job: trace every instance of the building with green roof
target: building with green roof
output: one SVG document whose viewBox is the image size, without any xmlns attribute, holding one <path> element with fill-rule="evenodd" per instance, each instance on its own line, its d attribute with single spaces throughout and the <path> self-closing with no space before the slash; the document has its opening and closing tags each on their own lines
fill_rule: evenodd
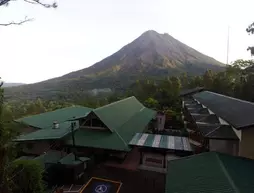
<svg viewBox="0 0 254 193">
<path fill-rule="evenodd" d="M 253 148 L 249 148 L 254 145 L 253 137 L 254 139 L 254 119 L 253 115 L 254 111 L 254 103 L 224 95 L 218 93 L 207 91 L 202 91 L 204 92 L 197 93 L 192 96 L 194 100 L 209 109 L 210 112 L 216 114 L 217 117 L 219 117 L 220 121 L 224 124 L 230 125 L 239 139 L 239 143 L 237 145 L 238 152 L 237 153 L 238 155 L 243 156 L 254 159 L 254 152 Z"/>
<path fill-rule="evenodd" d="M 75 145 L 79 147 L 87 147 L 104 149 L 121 151 L 125 151 L 127 152 L 131 150 L 128 144 L 134 135 L 138 132 L 143 132 L 146 128 L 148 124 L 155 116 L 156 112 L 141 105 L 139 109 L 134 108 L 137 101 L 139 106 L 140 104 L 134 97 L 126 99 L 116 102 L 101 108 L 100 111 L 96 111 L 90 114 L 91 117 L 84 118 L 86 119 L 80 121 L 81 128 L 75 132 Z M 93 125 L 88 124 L 92 122 L 86 121 L 91 119 L 95 121 L 102 120 L 103 125 L 105 122 L 105 127 L 100 127 L 100 128 L 95 125 L 95 129 L 93 129 Z M 66 140 L 66 144 L 72 145 L 72 137 L 70 136 Z M 101 119 L 95 119 L 95 115 L 101 116 Z M 86 123 L 82 125 L 82 121 Z M 118 105 L 122 106 L 120 109 Z"/>
<path fill-rule="evenodd" d="M 88 149 L 93 150 L 99 149 L 103 150 L 123 152 L 129 152 L 131 149 L 129 142 L 135 134 L 146 130 L 151 120 L 156 117 L 156 112 L 143 106 L 135 97 L 131 97 L 94 109 L 83 107 L 71 107 L 37 115 L 26 117 L 15 121 L 26 123 L 26 124 L 39 129 L 33 132 L 19 136 L 15 141 L 32 146 L 32 148 L 24 147 L 27 153 L 32 154 L 39 155 L 55 147 L 55 146 L 60 147 L 73 148 L 73 144 L 79 151 L 84 152 Z"/>
<path fill-rule="evenodd" d="M 191 137 L 197 137 L 200 143 L 206 148 L 213 151 L 217 151 L 227 153 L 234 155 L 238 155 L 254 159 L 254 149 L 249 147 L 254 146 L 254 119 L 253 115 L 254 111 L 254 103 L 213 92 L 207 91 L 202 91 L 183 98 L 183 102 L 185 119 L 189 125 L 188 130 L 193 132 L 192 133 Z"/>
<path fill-rule="evenodd" d="M 170 161 L 168 162 L 168 166 L 166 178 L 166 182 L 165 193 L 232 193 L 252 193 L 254 189 L 254 172 L 254 160 L 246 158 L 233 156 L 226 154 L 219 153 L 215 152 L 208 152 L 197 155 L 191 156 L 176 160 Z"/>
<path fill-rule="evenodd" d="M 202 103 L 189 96 L 183 99 L 183 104 L 184 108 L 183 110 L 187 128 L 190 134 L 191 142 L 195 143 L 200 144 L 199 151 L 216 151 L 233 155 L 238 155 L 239 151 L 239 144 L 240 138 L 237 132 L 232 125 L 228 123 L 215 113 L 207 106 Z M 208 91 L 203 91 L 198 93 L 194 94 L 194 96 L 201 95 Z M 223 106 L 220 107 L 223 108 Z"/>
</svg>

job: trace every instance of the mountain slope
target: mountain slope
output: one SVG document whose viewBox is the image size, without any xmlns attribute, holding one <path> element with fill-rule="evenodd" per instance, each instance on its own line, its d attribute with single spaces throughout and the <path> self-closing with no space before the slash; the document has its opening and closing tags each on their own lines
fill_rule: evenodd
<svg viewBox="0 0 254 193">
<path fill-rule="evenodd" d="M 207 68 L 215 70 L 219 70 L 224 65 L 214 59 L 202 54 L 199 52 L 175 39 L 171 36 L 167 34 L 160 34 L 151 30 L 144 33 L 139 37 L 129 44 L 125 46 L 117 52 L 112 55 L 93 65 L 87 68 L 74 72 L 67 74 L 59 79 L 82 77 L 90 77 L 93 75 L 97 75 L 114 74 L 117 72 L 131 72 L 133 73 L 152 70 L 151 71 L 152 74 L 154 69 L 166 69 L 170 75 L 170 70 L 185 71 L 191 73 L 198 74 L 204 72 Z"/>
<path fill-rule="evenodd" d="M 165 76 L 175 75 L 185 71 L 189 74 L 202 74 L 208 69 L 217 71 L 223 69 L 224 65 L 216 60 L 201 53 L 175 39 L 171 36 L 167 34 L 160 34 L 151 30 L 144 33 L 139 37 L 112 55 L 102 60 L 87 68 L 67 74 L 63 76 L 38 83 L 30 85 L 26 85 L 6 90 L 7 96 L 14 95 L 23 98 L 41 96 L 41 97 L 62 94 L 78 92 L 82 93 L 87 90 L 109 88 L 123 88 L 127 86 L 137 79 L 144 77 L 152 77 L 161 78 Z M 22 96 L 17 94 L 22 92 Z"/>
</svg>

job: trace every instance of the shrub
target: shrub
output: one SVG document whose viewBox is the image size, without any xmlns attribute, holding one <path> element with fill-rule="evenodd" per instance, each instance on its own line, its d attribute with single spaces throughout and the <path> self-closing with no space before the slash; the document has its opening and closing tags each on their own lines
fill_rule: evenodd
<svg viewBox="0 0 254 193">
<path fill-rule="evenodd" d="M 13 162 L 12 170 L 13 176 L 12 183 L 13 181 L 12 187 L 13 193 L 21 193 L 19 192 L 26 193 L 43 193 L 44 189 L 44 184 L 42 179 L 43 177 L 43 170 L 42 166 L 38 161 L 34 160 L 17 160 Z"/>
</svg>

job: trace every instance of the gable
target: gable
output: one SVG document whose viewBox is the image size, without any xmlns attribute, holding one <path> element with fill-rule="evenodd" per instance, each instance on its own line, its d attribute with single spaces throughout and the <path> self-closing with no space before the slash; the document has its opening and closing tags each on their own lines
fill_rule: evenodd
<svg viewBox="0 0 254 193">
<path fill-rule="evenodd" d="M 124 99 L 98 108 L 92 111 L 103 121 L 103 122 L 109 129 L 113 131 L 124 124 L 126 122 L 133 116 L 138 112 L 145 108 L 135 97 L 131 97 Z"/>
<path fill-rule="evenodd" d="M 112 132 L 112 130 L 108 128 L 102 120 L 92 111 L 87 115 L 87 116 L 81 119 L 79 119 L 79 124 L 81 129 L 88 129 L 103 130 L 107 130 Z"/>
</svg>

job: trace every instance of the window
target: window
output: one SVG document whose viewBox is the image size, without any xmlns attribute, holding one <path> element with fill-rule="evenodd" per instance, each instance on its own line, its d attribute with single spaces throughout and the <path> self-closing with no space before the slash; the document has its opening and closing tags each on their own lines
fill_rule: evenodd
<svg viewBox="0 0 254 193">
<path fill-rule="evenodd" d="M 94 129 L 105 130 L 107 128 L 105 124 L 99 119 L 96 117 L 88 117 L 87 119 L 82 121 L 81 124 L 81 128 L 87 128 Z"/>
</svg>

